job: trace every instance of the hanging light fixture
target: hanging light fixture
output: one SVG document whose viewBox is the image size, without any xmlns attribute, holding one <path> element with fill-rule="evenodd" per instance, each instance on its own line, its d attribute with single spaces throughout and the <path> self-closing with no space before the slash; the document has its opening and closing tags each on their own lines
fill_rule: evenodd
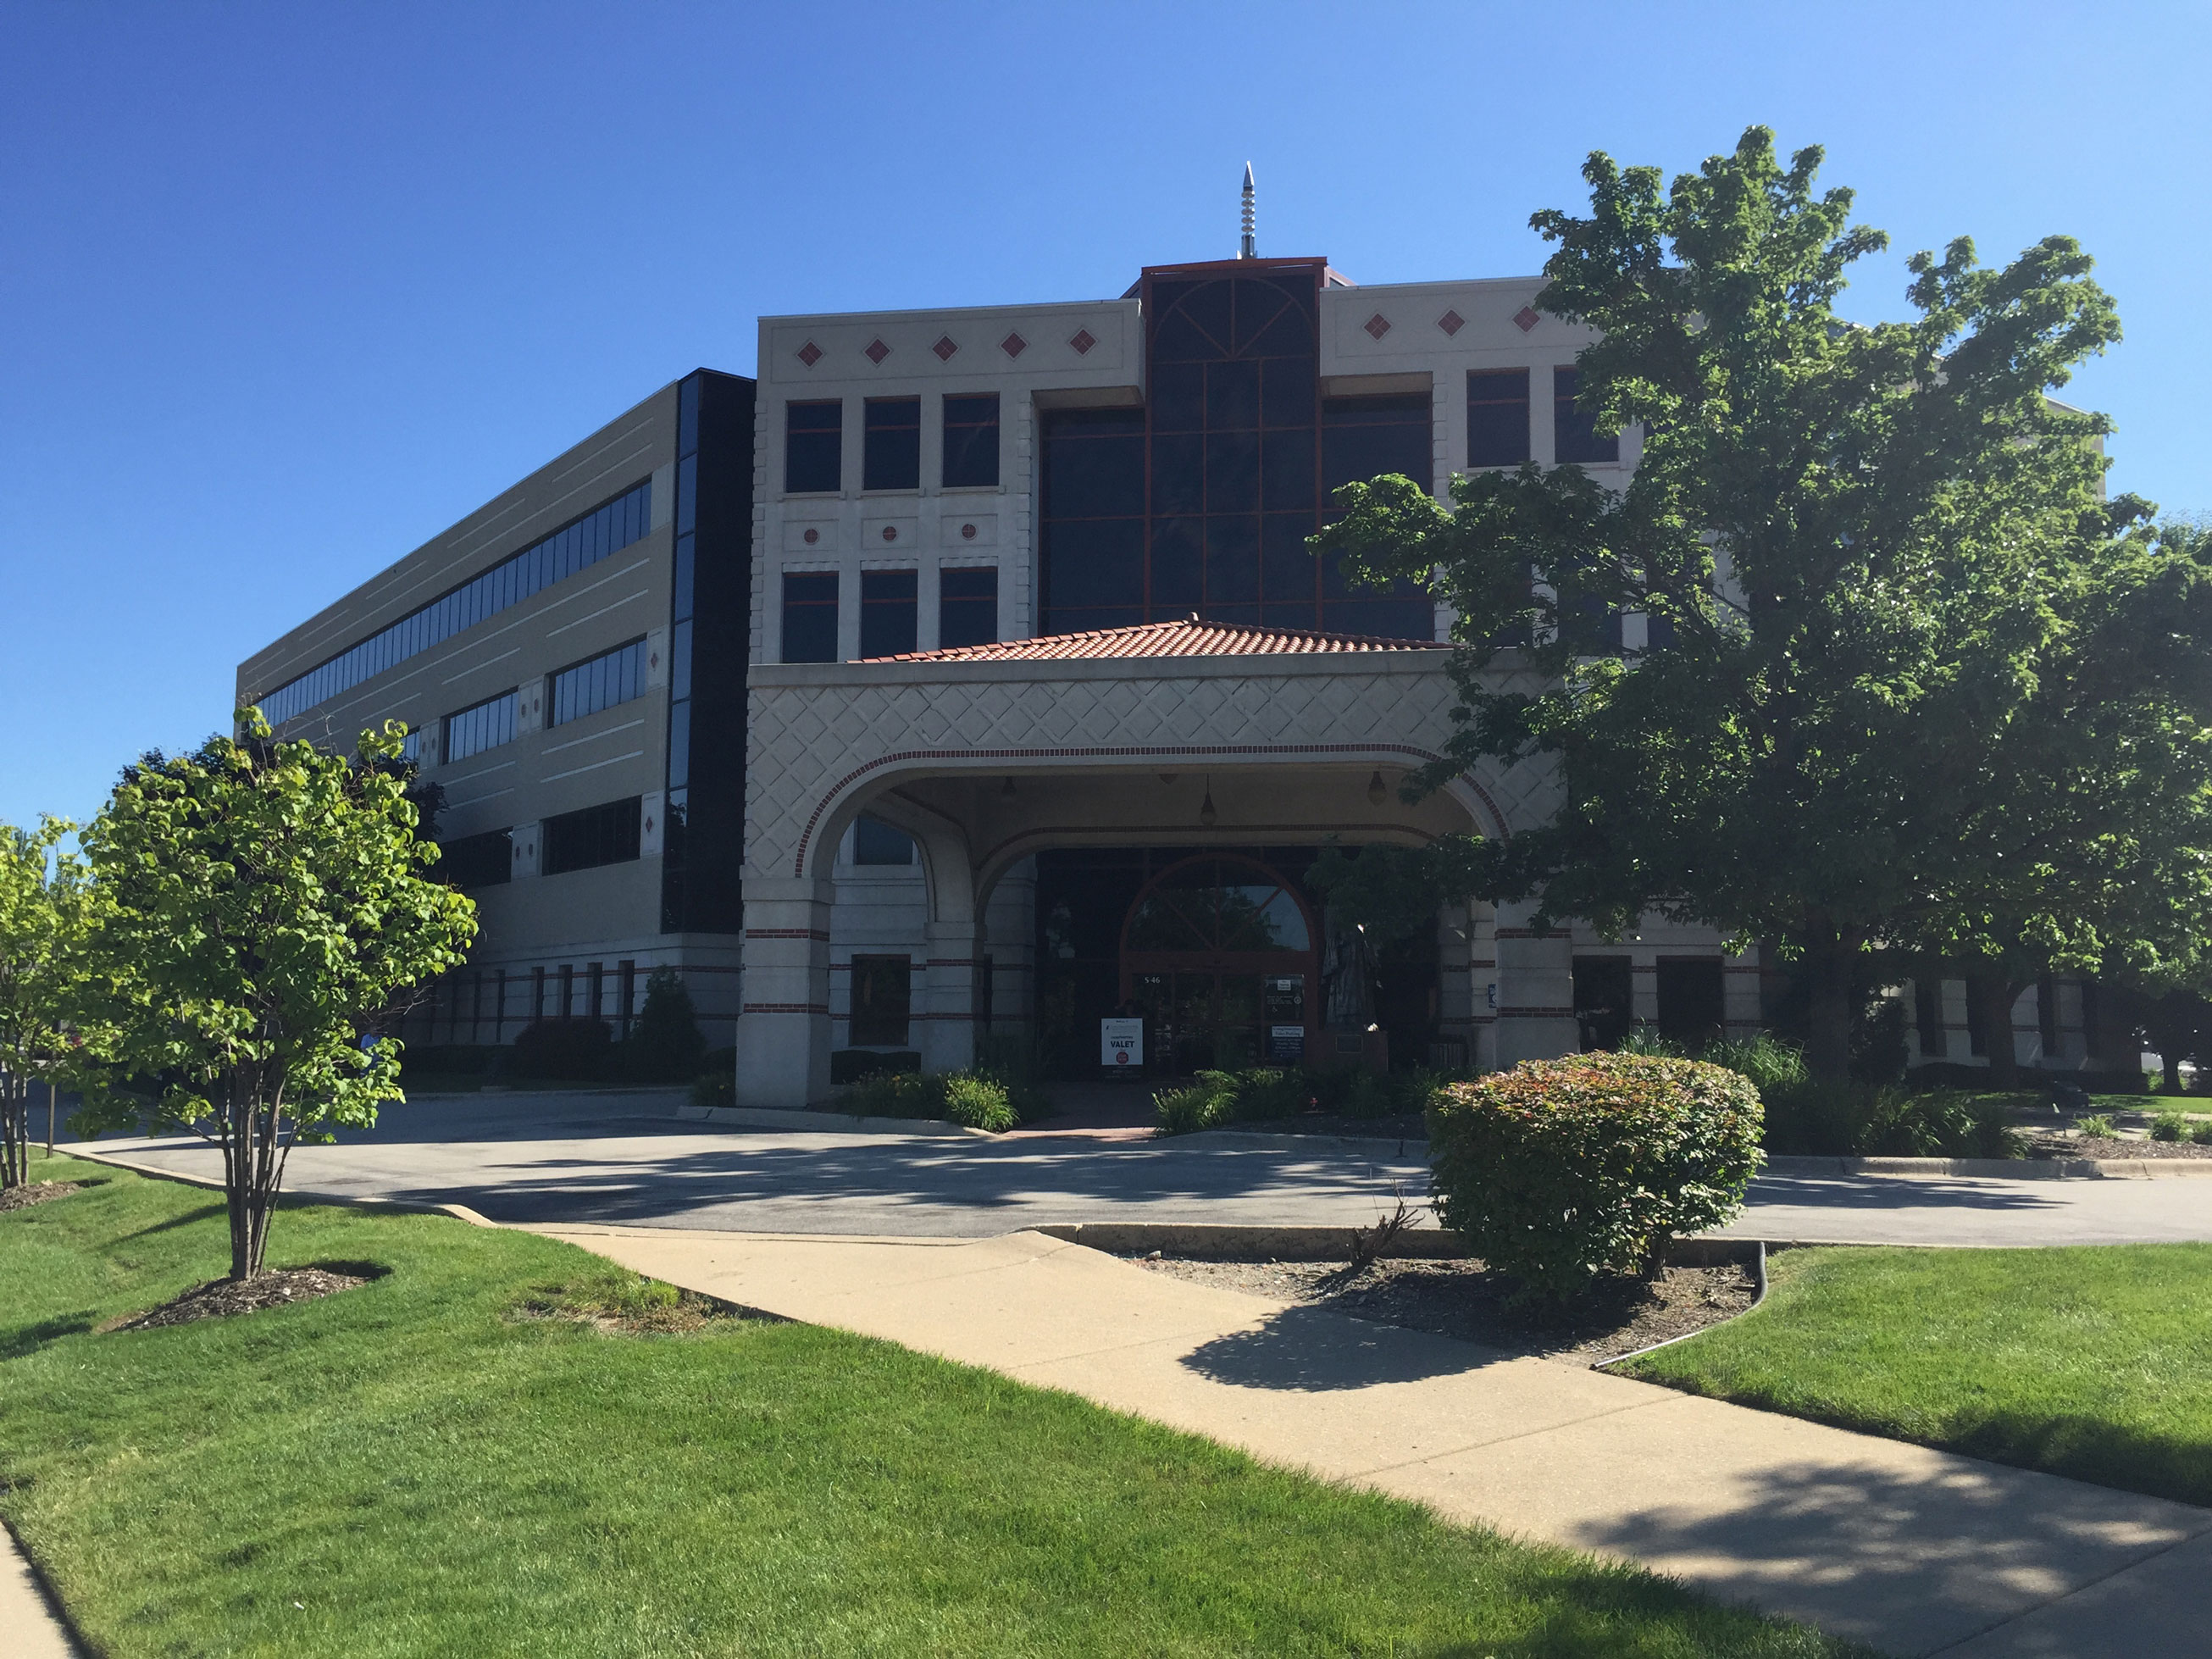
<svg viewBox="0 0 2212 1659">
<path fill-rule="evenodd" d="M 1200 811 L 1199 817 L 1201 826 L 1209 829 L 1212 828 L 1217 822 L 1218 813 L 1211 795 L 1210 786 L 1210 774 L 1206 779 L 1206 791 Z"/>
<path fill-rule="evenodd" d="M 1367 788 L 1367 797 L 1371 805 L 1379 806 L 1384 803 L 1386 797 L 1386 787 L 1380 772 L 1377 768 L 1373 773 Z"/>
</svg>

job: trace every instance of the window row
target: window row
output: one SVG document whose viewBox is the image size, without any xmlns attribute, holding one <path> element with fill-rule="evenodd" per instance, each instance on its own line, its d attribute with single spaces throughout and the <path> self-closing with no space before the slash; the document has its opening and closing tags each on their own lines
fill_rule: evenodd
<svg viewBox="0 0 2212 1659">
<path fill-rule="evenodd" d="M 1468 465 L 1471 467 L 1516 467 L 1532 459 L 1530 370 L 1519 368 L 1470 372 L 1468 378 Z M 1593 414 L 1577 406 L 1579 370 L 1571 367 L 1553 368 L 1553 459 L 1558 465 L 1612 465 L 1620 460 L 1619 436 L 1597 432 Z"/>
<path fill-rule="evenodd" d="M 783 575 L 780 660 L 787 663 L 823 663 L 839 660 L 840 575 L 835 572 L 791 572 Z M 860 573 L 860 658 L 871 659 L 907 654 L 918 649 L 918 572 L 911 569 Z M 990 643 L 999 639 L 997 568 L 940 569 L 939 649 Z"/>
<path fill-rule="evenodd" d="M 279 725 L 490 617 L 640 540 L 651 526 L 651 483 L 647 480 L 311 671 L 262 696 L 259 705 L 271 725 Z"/>
<path fill-rule="evenodd" d="M 920 489 L 922 399 L 918 397 L 867 398 L 863 403 L 862 489 L 868 491 Z M 995 487 L 999 482 L 1000 399 L 998 393 L 944 396 L 941 400 L 942 437 L 941 488 Z M 787 402 L 784 491 L 787 493 L 834 493 L 842 489 L 844 401 L 841 399 Z"/>
<path fill-rule="evenodd" d="M 641 696 L 646 688 L 646 641 L 641 637 L 551 675 L 547 725 L 557 726 Z"/>
</svg>

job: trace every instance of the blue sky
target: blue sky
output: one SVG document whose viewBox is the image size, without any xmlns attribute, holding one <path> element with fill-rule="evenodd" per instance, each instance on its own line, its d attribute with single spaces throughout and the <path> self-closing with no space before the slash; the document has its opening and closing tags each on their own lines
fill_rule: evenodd
<svg viewBox="0 0 2212 1659">
<path fill-rule="evenodd" d="M 2212 509 L 2209 436 L 2212 7 L 2138 5 L 0 5 L 0 821 L 95 811 L 118 765 L 145 747 L 187 745 L 226 720 L 236 661 L 662 384 L 701 364 L 750 374 L 760 313 L 1079 298 L 1121 292 L 1142 264 L 1231 253 L 1241 167 L 1257 167 L 1263 252 L 1323 253 L 1358 281 L 1527 273 L 1542 260 L 1529 212 L 1583 204 L 1577 167 L 1589 149 L 1680 171 L 1764 121 L 1788 148 L 1815 142 L 1894 252 L 1863 265 L 1847 307 L 1860 318 L 1902 314 L 1903 256 L 1965 232 L 1995 261 L 2054 231 L 2081 238 L 2120 303 L 2127 338 L 2067 394 L 2116 416 L 2114 483 L 2178 509 Z"/>
</svg>

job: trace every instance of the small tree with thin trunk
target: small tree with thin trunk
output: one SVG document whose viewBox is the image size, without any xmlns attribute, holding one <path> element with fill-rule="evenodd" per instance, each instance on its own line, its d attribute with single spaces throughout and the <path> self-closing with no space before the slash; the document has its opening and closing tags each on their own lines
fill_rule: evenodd
<svg viewBox="0 0 2212 1659">
<path fill-rule="evenodd" d="M 369 1036 L 373 1024 L 398 994 L 460 963 L 476 931 L 472 902 L 426 873 L 439 852 L 416 835 L 417 814 L 396 760 L 404 734 L 396 724 L 362 735 L 356 758 L 325 754 L 306 741 L 275 742 L 258 708 L 239 714 L 242 738 L 213 738 L 190 757 L 149 756 L 125 771 L 106 806 L 82 838 L 89 868 L 103 891 L 84 994 L 87 1020 L 117 1085 L 95 1092 L 79 1124 L 191 1129 L 222 1149 L 232 1245 L 231 1277 L 243 1281 L 259 1273 L 290 1146 L 332 1139 L 337 1128 L 373 1126 L 380 1102 L 400 1099 L 398 1042 Z"/>
<path fill-rule="evenodd" d="M 82 862 L 60 843 L 75 824 L 49 817 L 34 830 L 0 823 L 0 1191 L 27 1183 L 30 1141 L 27 1118 L 29 1084 L 35 1079 L 56 1087 L 70 1066 L 76 1042 L 67 1016 L 74 978 L 82 970 L 82 946 L 93 898 Z"/>
</svg>

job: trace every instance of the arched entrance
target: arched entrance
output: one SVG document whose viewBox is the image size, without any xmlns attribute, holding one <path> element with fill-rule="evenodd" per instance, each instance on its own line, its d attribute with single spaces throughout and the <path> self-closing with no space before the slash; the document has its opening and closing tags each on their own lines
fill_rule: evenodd
<svg viewBox="0 0 2212 1659">
<path fill-rule="evenodd" d="M 1138 895 L 1123 925 L 1121 953 L 1121 994 L 1141 1006 L 1147 1022 L 1148 1058 L 1153 1069 L 1183 1074 L 1205 1067 L 1234 1068 L 1269 1060 L 1293 1060 L 1304 1057 L 1318 978 L 1317 924 L 1303 898 L 1285 878 L 1254 860 L 1202 854 L 1164 869 Z"/>
</svg>

